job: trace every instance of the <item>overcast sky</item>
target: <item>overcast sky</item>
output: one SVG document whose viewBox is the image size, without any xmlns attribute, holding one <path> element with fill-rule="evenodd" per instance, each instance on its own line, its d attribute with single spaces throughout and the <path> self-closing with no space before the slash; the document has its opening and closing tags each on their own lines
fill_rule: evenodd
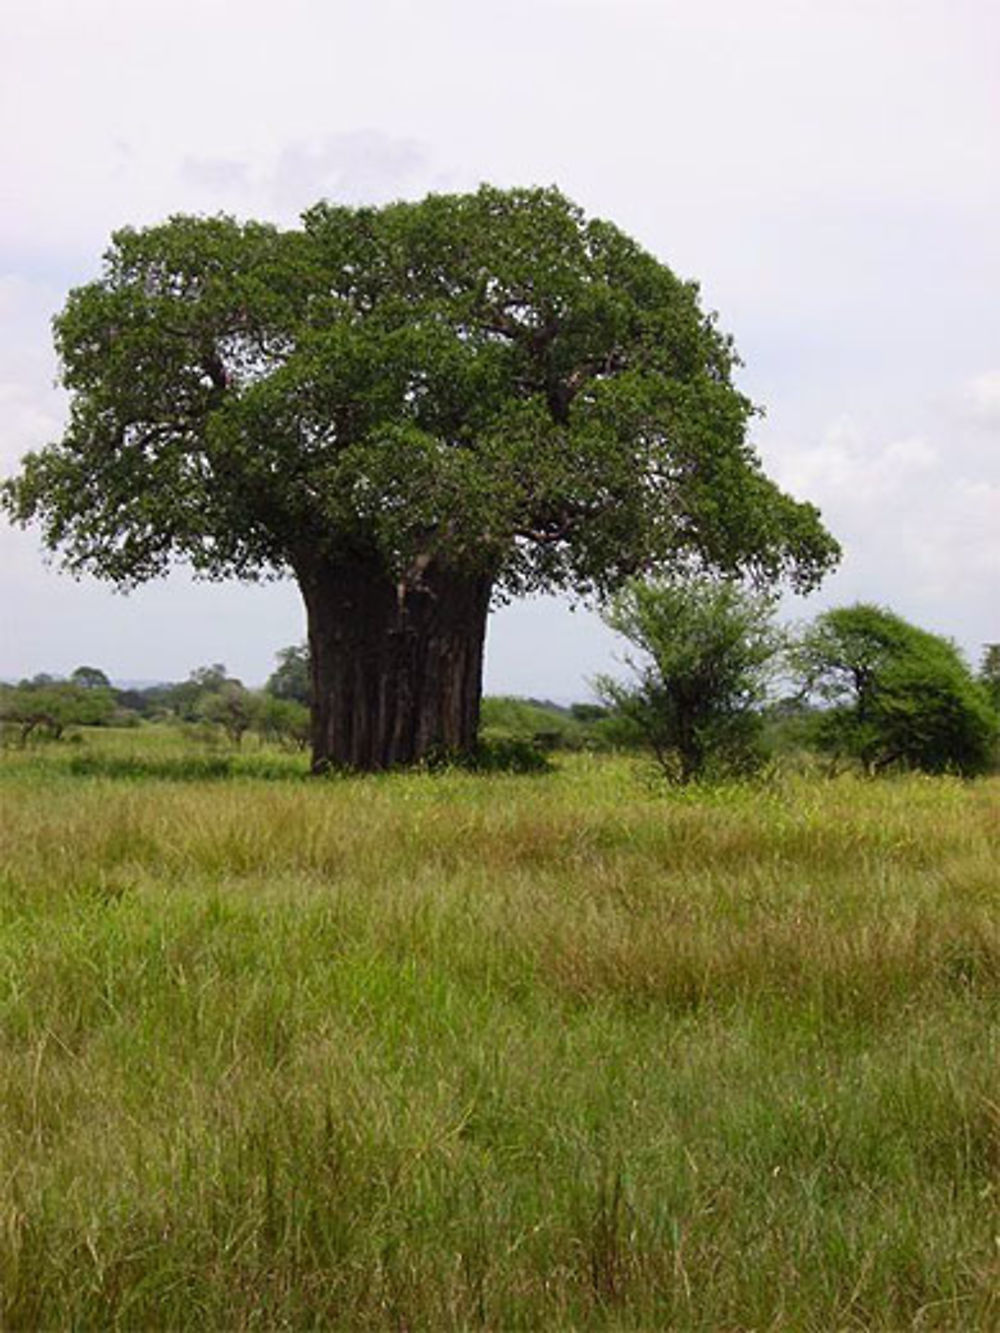
<svg viewBox="0 0 1000 1333">
<path fill-rule="evenodd" d="M 2 0 L 0 29 L 0 474 L 12 471 L 22 453 L 59 437 L 64 416 L 48 324 L 70 288 L 95 276 L 111 230 L 181 212 L 227 212 L 290 224 L 316 199 L 376 202 L 478 185 L 557 184 L 589 213 L 612 219 L 685 278 L 695 278 L 745 358 L 741 386 L 768 411 L 754 437 L 768 472 L 798 497 L 815 501 L 846 552 L 841 569 L 815 598 L 787 606 L 795 619 L 856 599 L 873 600 L 958 641 L 973 661 L 1000 630 L 1000 9 L 993 0 L 716 0 L 282 0 Z M 295 586 L 194 585 L 182 572 L 123 597 L 91 581 L 77 583 L 44 564 L 37 535 L 0 523 L 0 679 L 97 664 L 116 679 L 183 678 L 199 664 L 220 660 L 251 685 L 267 677 L 276 649 L 304 638 L 304 618 Z M 590 614 L 535 600 L 495 615 L 487 644 L 488 691 L 585 698 L 588 678 L 612 665 L 617 645 Z"/>
</svg>

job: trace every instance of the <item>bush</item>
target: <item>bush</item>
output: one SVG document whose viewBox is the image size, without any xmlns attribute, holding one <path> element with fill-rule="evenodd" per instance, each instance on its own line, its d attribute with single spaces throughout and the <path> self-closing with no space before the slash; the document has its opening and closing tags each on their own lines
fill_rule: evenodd
<svg viewBox="0 0 1000 1333">
<path fill-rule="evenodd" d="M 616 711 L 622 733 L 641 737 L 652 750 L 663 772 L 674 781 L 747 775 L 761 764 L 763 755 L 760 708 L 782 639 L 773 624 L 774 597 L 751 592 L 732 580 L 693 575 L 682 579 L 630 583 L 608 605 L 603 618 L 638 649 L 641 657 L 625 659 L 636 679 L 628 684 L 603 676 L 595 684 L 605 703 Z"/>
<path fill-rule="evenodd" d="M 509 696 L 486 696 L 481 704 L 481 738 L 487 742 L 514 740 L 529 743 L 542 750 L 573 750 L 607 748 L 607 743 L 601 734 L 600 725 L 607 710 L 595 705 L 575 704 L 568 709 L 549 701 Z"/>
<path fill-rule="evenodd" d="M 470 755 L 456 754 L 445 751 L 430 756 L 423 766 L 430 771 L 436 771 L 457 768 L 476 773 L 506 773 L 523 774 L 544 773 L 552 770 L 552 763 L 534 742 L 522 738 L 506 737 L 480 738 L 474 751 Z"/>
</svg>

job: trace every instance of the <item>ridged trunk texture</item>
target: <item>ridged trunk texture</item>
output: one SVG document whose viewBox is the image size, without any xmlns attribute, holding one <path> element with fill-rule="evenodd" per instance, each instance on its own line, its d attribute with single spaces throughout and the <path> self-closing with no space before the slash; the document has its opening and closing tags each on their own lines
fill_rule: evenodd
<svg viewBox="0 0 1000 1333">
<path fill-rule="evenodd" d="M 428 565 L 418 580 L 397 584 L 377 563 L 312 564 L 298 573 L 307 611 L 312 680 L 312 752 L 314 772 L 332 767 L 368 771 L 413 764 L 439 752 L 467 754 L 474 749 L 478 728 L 486 625 L 492 581 Z"/>
</svg>

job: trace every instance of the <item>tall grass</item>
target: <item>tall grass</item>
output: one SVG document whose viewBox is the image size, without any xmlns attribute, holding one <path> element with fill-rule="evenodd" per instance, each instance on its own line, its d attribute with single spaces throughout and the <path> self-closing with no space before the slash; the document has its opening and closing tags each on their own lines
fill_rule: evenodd
<svg viewBox="0 0 1000 1333">
<path fill-rule="evenodd" d="M 621 761 L 575 755 L 549 776 L 402 775 L 317 782 L 265 780 L 285 759 L 248 754 L 222 779 L 190 770 L 172 741 L 140 734 L 50 756 L 0 758 L 0 1320 L 2 1328 L 985 1329 L 1000 1326 L 1000 782 L 807 780 L 664 797 Z"/>
</svg>

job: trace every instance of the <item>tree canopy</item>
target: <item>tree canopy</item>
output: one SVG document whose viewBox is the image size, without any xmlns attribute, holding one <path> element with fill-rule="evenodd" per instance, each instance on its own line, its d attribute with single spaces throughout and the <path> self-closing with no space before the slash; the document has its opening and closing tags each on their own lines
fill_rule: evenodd
<svg viewBox="0 0 1000 1333">
<path fill-rule="evenodd" d="M 310 700 L 310 668 L 308 644 L 287 646 L 277 652 L 278 666 L 265 683 L 265 692 L 277 699 L 294 701 L 308 706 Z"/>
<path fill-rule="evenodd" d="M 174 555 L 208 575 L 246 577 L 294 567 L 298 550 L 372 548 L 399 574 L 429 552 L 488 567 L 512 593 L 538 587 L 604 590 L 637 568 L 693 550 L 722 566 L 747 565 L 809 585 L 827 568 L 836 550 L 810 506 L 789 501 L 763 475 L 745 436 L 754 408 L 733 386 L 734 347 L 698 308 L 697 293 L 607 222 L 589 221 L 555 190 L 483 190 L 376 209 L 317 205 L 296 232 L 223 218 L 175 217 L 161 226 L 116 232 L 101 280 L 74 291 L 54 325 L 64 381 L 74 398 L 63 441 L 29 457 L 5 494 L 15 518 L 41 520 L 47 544 L 62 550 L 68 566 L 129 584 L 162 573 Z"/>
<path fill-rule="evenodd" d="M 361 764 L 371 743 L 386 762 L 452 737 L 464 744 L 478 707 L 482 630 L 489 599 L 545 589 L 604 596 L 637 572 L 690 562 L 808 589 L 835 561 L 839 551 L 811 505 L 788 498 L 765 476 L 747 436 L 756 408 L 733 384 L 738 361 L 732 342 L 699 307 L 698 292 L 607 221 L 591 220 L 555 189 L 481 190 L 370 209 L 317 204 L 293 231 L 229 218 L 174 217 L 160 226 L 116 232 L 98 280 L 73 291 L 54 326 L 71 411 L 63 439 L 26 457 L 2 498 L 15 521 L 36 523 L 67 566 L 129 587 L 162 573 L 177 558 L 208 578 L 296 575 L 309 610 L 315 725 L 331 757 Z M 411 718 L 390 711 L 369 726 L 373 703 L 347 659 L 374 661 L 377 643 L 394 645 L 381 690 L 410 701 Z M 364 602 L 369 636 L 349 649 L 341 625 Z M 458 651 L 457 621 L 480 622 L 478 650 Z M 461 690 L 440 666 L 446 656 L 465 661 Z M 419 680 L 438 682 L 438 719 Z M 454 624 L 444 624 L 432 600 L 455 607 Z M 404 629 L 409 645 L 404 670 L 397 649 Z"/>
<path fill-rule="evenodd" d="M 997 732 L 997 719 L 983 685 L 976 681 L 953 642 L 918 628 L 883 607 L 861 603 L 824 612 L 804 633 L 792 656 L 803 696 L 821 705 L 815 717 L 815 738 L 828 752 L 855 757 L 874 772 L 896 764 L 937 772 L 952 770 L 968 775 L 988 768 Z"/>
<path fill-rule="evenodd" d="M 115 700 L 111 688 L 80 679 L 75 671 L 68 682 L 43 674 L 31 680 L 23 680 L 16 686 L 0 685 L 0 732 L 9 727 L 16 729 L 23 745 L 32 735 L 60 739 L 68 727 L 107 724 L 114 714 Z"/>
</svg>

